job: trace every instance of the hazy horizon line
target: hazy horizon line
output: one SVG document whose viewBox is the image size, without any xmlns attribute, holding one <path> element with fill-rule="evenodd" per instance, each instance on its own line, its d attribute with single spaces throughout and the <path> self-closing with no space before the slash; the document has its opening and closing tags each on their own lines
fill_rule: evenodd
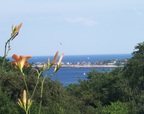
<svg viewBox="0 0 144 114">
<path fill-rule="evenodd" d="M 63 55 L 66 56 L 85 56 L 90 55 L 88 56 L 99 55 L 132 55 L 132 53 L 123 53 L 119 54 L 73 54 Z M 45 56 L 55 56 L 53 55 L 31 55 L 32 57 Z M 8 58 L 12 56 L 7 56 Z M 60 57 L 60 54 L 59 55 Z"/>
</svg>

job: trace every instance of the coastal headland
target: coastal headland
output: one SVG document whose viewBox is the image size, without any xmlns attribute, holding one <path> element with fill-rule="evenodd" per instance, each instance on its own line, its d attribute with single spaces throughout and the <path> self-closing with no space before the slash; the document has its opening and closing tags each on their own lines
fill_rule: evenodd
<svg viewBox="0 0 144 114">
<path fill-rule="evenodd" d="M 63 64 L 62 67 L 69 68 L 119 68 L 124 66 L 122 65 L 118 65 L 120 66 L 116 65 L 76 65 L 78 64 L 72 65 L 67 65 Z M 39 65 L 41 64 L 37 65 L 32 65 L 32 67 L 36 67 L 40 68 L 44 65 Z"/>
<path fill-rule="evenodd" d="M 74 63 L 70 62 L 66 62 L 62 63 L 62 67 L 73 68 L 116 68 L 125 67 L 123 66 L 127 63 L 127 59 L 122 59 L 124 60 L 113 60 L 101 61 L 93 63 L 91 62 L 78 62 Z M 41 62 L 38 62 L 34 64 L 33 63 L 32 67 L 36 67 L 40 68 L 45 64 Z"/>
</svg>

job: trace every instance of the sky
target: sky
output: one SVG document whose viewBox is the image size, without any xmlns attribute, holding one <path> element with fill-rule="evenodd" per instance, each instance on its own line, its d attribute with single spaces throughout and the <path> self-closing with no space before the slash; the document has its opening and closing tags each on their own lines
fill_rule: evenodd
<svg viewBox="0 0 144 114">
<path fill-rule="evenodd" d="M 136 45 L 144 41 L 144 0 L 0 0 L 0 56 L 3 56 L 5 43 L 11 34 L 11 29 L 12 25 L 17 25 L 22 22 L 23 24 L 18 36 L 11 42 L 11 49 L 8 56 L 10 56 L 15 53 L 19 55 L 43 56 L 54 55 L 57 50 L 59 53 L 63 53 L 66 55 L 87 55 L 110 54 L 129 54 L 133 52 Z"/>
</svg>

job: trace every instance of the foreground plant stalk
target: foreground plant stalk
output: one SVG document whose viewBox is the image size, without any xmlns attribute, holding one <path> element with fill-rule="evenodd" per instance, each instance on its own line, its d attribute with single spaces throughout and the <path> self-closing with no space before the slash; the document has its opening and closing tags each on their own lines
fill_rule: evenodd
<svg viewBox="0 0 144 114">
<path fill-rule="evenodd" d="M 32 100 L 31 99 L 27 99 L 27 94 L 25 89 L 23 92 L 22 102 L 19 98 L 18 101 L 18 105 L 22 108 L 23 108 L 26 114 L 30 113 L 29 112 L 29 110 L 32 104 Z"/>
<path fill-rule="evenodd" d="M 22 23 L 21 23 L 17 26 L 12 26 L 12 31 L 11 36 L 7 41 L 5 44 L 4 54 L 3 59 L 4 57 L 3 61 L 2 66 L 3 69 L 5 62 L 6 58 L 10 50 L 11 50 L 10 43 L 19 33 L 20 29 L 22 25 Z"/>
<path fill-rule="evenodd" d="M 57 52 L 52 62 L 50 64 L 50 59 L 48 59 L 48 62 L 44 64 L 42 68 L 41 67 L 40 71 L 36 69 L 37 73 L 37 76 L 36 83 L 33 90 L 31 95 L 30 95 L 27 82 L 26 81 L 26 76 L 23 71 L 23 67 L 25 66 L 28 67 L 30 66 L 28 62 L 27 61 L 27 60 L 32 57 L 30 56 L 23 56 L 21 55 L 19 56 L 15 54 L 11 57 L 16 61 L 12 61 L 11 63 L 14 67 L 20 71 L 23 77 L 24 85 L 25 83 L 26 90 L 23 91 L 23 100 L 22 102 L 19 98 L 18 100 L 18 103 L 20 107 L 21 107 L 25 110 L 26 114 L 30 114 L 30 107 L 32 103 L 32 100 L 34 96 L 37 91 L 37 87 L 40 80 L 41 81 L 40 92 L 40 100 L 38 114 L 42 113 L 41 112 L 42 106 L 43 93 L 44 89 L 44 83 L 46 79 L 48 76 L 48 72 L 53 65 L 55 65 L 55 67 L 53 73 L 48 77 L 52 78 L 53 75 L 58 71 L 61 66 L 62 63 L 61 62 L 64 55 L 64 54 L 61 55 L 59 60 L 57 64 L 55 64 L 58 56 L 58 52 Z M 45 77 L 41 77 L 41 76 L 44 71 L 46 71 L 46 75 Z M 28 97 L 31 99 L 27 99 L 26 91 L 28 93 Z"/>
</svg>

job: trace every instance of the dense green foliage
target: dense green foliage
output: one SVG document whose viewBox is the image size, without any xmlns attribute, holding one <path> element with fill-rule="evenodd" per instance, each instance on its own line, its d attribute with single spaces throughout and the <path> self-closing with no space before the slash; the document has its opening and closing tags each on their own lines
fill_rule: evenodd
<svg viewBox="0 0 144 114">
<path fill-rule="evenodd" d="M 47 78 L 45 82 L 43 96 L 42 101 L 42 114 L 143 114 L 144 112 L 144 43 L 139 43 L 135 48 L 134 53 L 133 51 L 133 56 L 123 68 L 118 68 L 110 72 L 99 72 L 94 70 L 88 73 L 87 80 L 79 80 L 79 84 L 72 84 L 68 86 L 64 87 L 58 82 L 50 80 L 52 79 Z M 20 73 L 10 65 L 10 63 L 7 59 L 4 68 L 0 67 L 0 113 L 5 114 L 22 114 L 24 113 L 18 105 L 17 103 L 17 99 L 22 97 L 22 92 L 25 87 L 23 83 L 22 77 Z M 24 69 L 24 71 L 27 76 L 26 80 L 28 85 L 29 91 L 31 93 L 36 83 L 36 74 L 32 68 Z M 36 93 L 34 97 L 33 104 L 30 110 L 31 114 L 37 114 L 38 110 L 38 104 L 40 100 L 40 84 L 39 82 Z M 2 64 L 3 58 L 0 58 L 0 64 Z"/>
</svg>

